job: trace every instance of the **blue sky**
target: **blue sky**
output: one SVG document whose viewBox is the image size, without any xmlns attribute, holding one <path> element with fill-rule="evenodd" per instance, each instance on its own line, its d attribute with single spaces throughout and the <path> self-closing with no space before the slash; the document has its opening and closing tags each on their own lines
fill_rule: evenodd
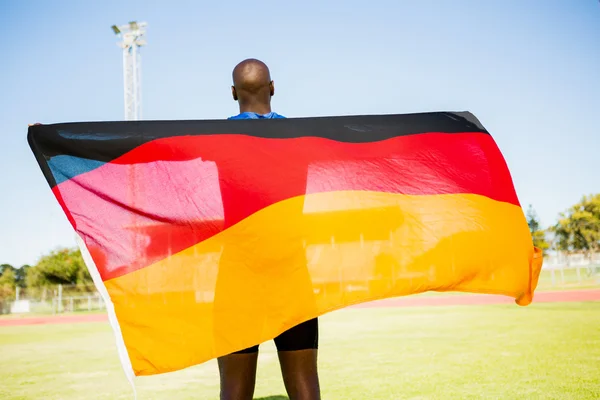
<svg viewBox="0 0 600 400">
<path fill-rule="evenodd" d="M 287 116 L 308 116 L 415 112 L 439 110 L 468 110 L 474 113 L 494 136 L 509 164 L 521 202 L 534 205 L 545 226 L 553 223 L 558 213 L 587 193 L 600 192 L 600 4 L 597 0 L 409 1 L 309 1 L 295 2 L 237 1 L 211 2 L 186 1 L 56 1 L 0 0 L 0 261 L 18 265 L 31 263 L 56 246 L 74 246 L 74 233 L 52 195 L 25 141 L 28 122 L 59 122 L 123 119 L 122 59 L 110 26 L 134 20 L 149 22 L 148 45 L 143 51 L 143 119 L 189 119 L 224 118 L 237 112 L 229 91 L 231 70 L 238 61 L 252 56 L 263 60 L 270 66 L 277 90 L 273 109 Z"/>
</svg>

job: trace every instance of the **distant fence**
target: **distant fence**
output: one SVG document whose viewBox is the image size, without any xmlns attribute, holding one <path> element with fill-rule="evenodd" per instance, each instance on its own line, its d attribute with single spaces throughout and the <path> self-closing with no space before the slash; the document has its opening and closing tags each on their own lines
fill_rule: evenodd
<svg viewBox="0 0 600 400">
<path fill-rule="evenodd" d="M 56 285 L 39 288 L 16 288 L 14 298 L 10 299 L 0 300 L 0 314 L 16 313 L 51 314 L 56 314 L 68 312 L 93 311 L 105 310 L 105 305 L 99 293 L 93 285 Z"/>
<path fill-rule="evenodd" d="M 542 272 L 540 276 L 539 287 L 542 288 L 547 287 L 564 288 L 591 287 L 600 286 L 600 253 L 596 253 L 589 256 L 582 254 L 572 254 L 556 253 L 545 257 Z"/>
<path fill-rule="evenodd" d="M 544 268 L 578 267 L 600 267 L 600 253 L 594 253 L 590 256 L 583 254 L 567 254 L 559 252 L 546 256 L 544 260 Z"/>
</svg>

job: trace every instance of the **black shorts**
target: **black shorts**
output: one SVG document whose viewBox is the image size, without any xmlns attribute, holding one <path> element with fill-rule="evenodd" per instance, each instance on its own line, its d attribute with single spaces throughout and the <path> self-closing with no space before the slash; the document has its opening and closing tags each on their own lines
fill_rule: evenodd
<svg viewBox="0 0 600 400">
<path fill-rule="evenodd" d="M 318 349 L 318 319 L 316 318 L 302 323 L 282 333 L 274 339 L 277 351 L 292 351 L 312 349 Z M 232 354 L 243 354 L 256 353 L 259 349 L 259 345 L 251 347 L 234 353 Z"/>
</svg>

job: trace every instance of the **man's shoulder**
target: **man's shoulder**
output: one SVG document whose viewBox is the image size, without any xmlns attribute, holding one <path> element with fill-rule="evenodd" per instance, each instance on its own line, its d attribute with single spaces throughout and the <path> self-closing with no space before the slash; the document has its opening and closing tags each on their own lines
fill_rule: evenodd
<svg viewBox="0 0 600 400">
<path fill-rule="evenodd" d="M 272 116 L 269 118 L 276 119 L 281 119 L 286 118 L 285 116 L 278 114 L 274 112 L 270 113 Z"/>
</svg>

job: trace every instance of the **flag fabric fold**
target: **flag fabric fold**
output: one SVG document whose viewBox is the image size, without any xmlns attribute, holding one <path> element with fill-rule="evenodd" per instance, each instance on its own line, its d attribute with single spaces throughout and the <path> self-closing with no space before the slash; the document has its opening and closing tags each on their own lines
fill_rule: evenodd
<svg viewBox="0 0 600 400">
<path fill-rule="evenodd" d="M 431 291 L 456 291 L 507 295 L 523 306 L 531 303 L 542 263 L 541 251 L 535 249 L 504 158 L 490 134 L 471 113 L 438 113 L 261 120 L 104 122 L 30 126 L 27 138 L 41 169 L 63 211 L 77 233 L 88 266 L 108 304 L 124 367 L 133 375 L 148 375 L 182 369 L 268 340 L 297 324 L 336 309 L 368 301 Z"/>
</svg>

